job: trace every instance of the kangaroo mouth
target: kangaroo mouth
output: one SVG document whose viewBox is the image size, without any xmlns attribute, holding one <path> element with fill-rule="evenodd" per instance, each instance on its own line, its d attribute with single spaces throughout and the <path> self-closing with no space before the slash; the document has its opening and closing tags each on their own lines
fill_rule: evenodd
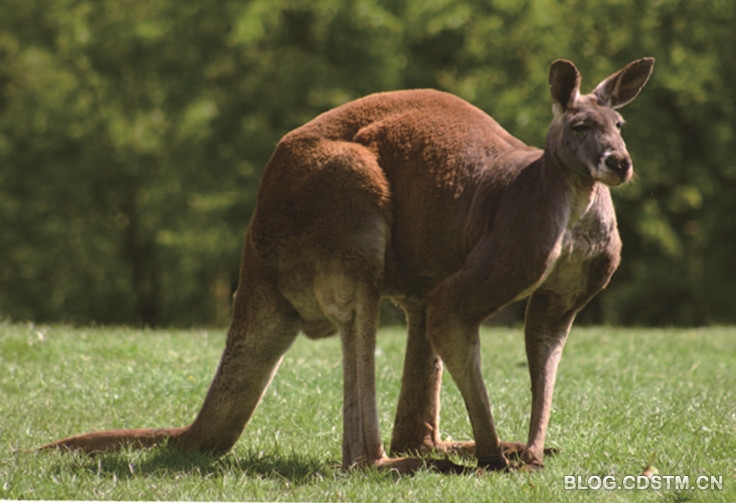
<svg viewBox="0 0 736 503">
<path fill-rule="evenodd" d="M 628 170 L 625 172 L 620 172 L 605 170 L 604 171 L 599 178 L 600 181 L 608 186 L 613 187 L 619 186 L 624 184 L 631 180 L 633 176 L 633 170 Z"/>
</svg>

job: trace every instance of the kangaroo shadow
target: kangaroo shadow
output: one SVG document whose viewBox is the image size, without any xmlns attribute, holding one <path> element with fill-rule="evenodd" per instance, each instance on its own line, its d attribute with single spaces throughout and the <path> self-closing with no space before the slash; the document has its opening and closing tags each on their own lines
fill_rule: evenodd
<svg viewBox="0 0 736 503">
<path fill-rule="evenodd" d="M 297 486 L 314 482 L 315 478 L 323 479 L 325 472 L 341 470 L 339 460 L 330 460 L 307 453 L 285 452 L 278 448 L 268 451 L 252 449 L 220 455 L 204 453 L 188 453 L 165 446 L 159 446 L 141 451 L 125 451 L 112 453 L 76 454 L 77 463 L 59 462 L 56 468 L 58 473 L 81 469 L 94 473 L 100 477 L 108 477 L 118 480 L 127 480 L 138 476 L 155 477 L 167 479 L 182 475 L 207 478 L 222 476 L 233 472 L 264 479 L 277 480 L 286 480 Z M 418 457 L 415 467 L 403 474 L 408 476 L 423 468 L 445 474 L 466 474 L 479 473 L 477 467 L 457 464 L 449 459 Z M 507 443 L 505 453 L 511 463 L 509 470 L 523 469 L 519 459 L 524 444 Z M 455 453 L 461 460 L 474 459 L 469 452 L 460 451 Z M 544 454 L 550 458 L 559 452 L 557 448 L 544 448 Z"/>
<path fill-rule="evenodd" d="M 230 453 L 223 456 L 204 453 L 186 453 L 165 447 L 157 447 L 141 453 L 123 451 L 118 453 L 83 455 L 77 455 L 78 463 L 59 462 L 57 469 L 60 473 L 80 469 L 95 473 L 99 476 L 123 480 L 131 479 L 138 476 L 155 477 L 167 479 L 180 475 L 208 477 L 216 477 L 231 472 L 236 472 L 272 480 L 286 480 L 296 485 L 306 484 L 327 471 L 339 466 L 339 462 L 330 463 L 330 461 L 307 453 L 297 453 L 253 451 Z"/>
</svg>

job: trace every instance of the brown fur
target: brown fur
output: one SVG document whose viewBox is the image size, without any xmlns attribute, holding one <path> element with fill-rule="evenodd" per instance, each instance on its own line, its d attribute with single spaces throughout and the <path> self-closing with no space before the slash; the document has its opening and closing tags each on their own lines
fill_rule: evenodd
<svg viewBox="0 0 736 503">
<path fill-rule="evenodd" d="M 237 440 L 299 330 L 314 338 L 339 332 L 343 349 L 344 389 L 343 468 L 359 465 L 385 466 L 408 472 L 420 466 L 415 458 L 386 458 L 379 433 L 375 393 L 374 352 L 380 297 L 391 296 L 407 313 L 409 335 L 401 391 L 391 445 L 392 453 L 463 449 L 475 452 L 481 466 L 499 470 L 509 466 L 504 451 L 520 453 L 522 462 L 541 467 L 556 370 L 570 326 L 577 312 L 607 284 L 619 262 L 620 244 L 609 188 L 628 181 L 632 172 L 629 155 L 619 133 L 620 117 L 614 110 L 635 98 L 651 74 L 653 58 L 633 62 L 604 81 L 590 95 L 579 95 L 580 75 L 572 63 L 558 59 L 549 70 L 554 116 L 544 151 L 524 145 L 483 112 L 455 96 L 427 89 L 375 94 L 328 111 L 282 138 L 263 174 L 256 207 L 245 241 L 233 316 L 221 362 L 197 419 L 184 429 L 97 431 L 45 445 L 93 451 L 113 449 L 125 444 L 149 445 L 165 438 L 182 449 L 227 452 Z M 531 422 L 527 444 L 503 444 L 497 436 L 481 371 L 478 330 L 480 323 L 510 302 L 527 296 L 526 347 L 532 386 Z M 439 386 L 444 364 L 464 397 L 476 442 L 445 446 L 439 439 Z"/>
</svg>

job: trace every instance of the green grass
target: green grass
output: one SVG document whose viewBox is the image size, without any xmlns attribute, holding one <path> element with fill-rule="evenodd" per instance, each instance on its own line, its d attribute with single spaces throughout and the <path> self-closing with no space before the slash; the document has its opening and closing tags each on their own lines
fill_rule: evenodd
<svg viewBox="0 0 736 503">
<path fill-rule="evenodd" d="M 225 336 L 219 331 L 143 331 L 119 328 L 80 329 L 13 324 L 0 324 L 0 499 L 204 500 L 295 501 L 586 501 L 590 499 L 618 501 L 736 501 L 736 328 L 716 328 L 699 330 L 574 328 L 562 359 L 548 443 L 561 449 L 541 472 L 452 476 L 423 471 L 411 477 L 367 470 L 344 473 L 339 469 L 341 453 L 341 377 L 339 340 L 333 338 L 319 341 L 297 340 L 238 444 L 226 457 L 183 456 L 162 448 L 93 457 L 53 452 L 19 452 L 67 435 L 96 429 L 182 425 L 194 418 L 216 366 Z M 529 384 L 520 329 L 493 328 L 483 330 L 484 370 L 499 430 L 505 440 L 524 440 L 528 426 Z M 711 476 L 723 477 L 723 490 L 565 490 L 565 475 L 592 477 L 640 475 L 652 453 L 659 475 Z M 401 329 L 381 330 L 377 360 L 380 420 L 385 443 L 389 441 L 403 358 L 404 333 Z M 446 375 L 443 392 L 442 436 L 457 439 L 470 439 L 470 426 L 456 388 Z"/>
</svg>

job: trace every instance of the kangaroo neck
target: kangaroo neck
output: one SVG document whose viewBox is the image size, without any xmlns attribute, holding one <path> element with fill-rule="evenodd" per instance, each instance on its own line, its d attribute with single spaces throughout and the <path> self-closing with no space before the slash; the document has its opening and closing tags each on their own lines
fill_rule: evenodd
<svg viewBox="0 0 736 503">
<path fill-rule="evenodd" d="M 569 207 L 568 226 L 574 225 L 578 221 L 591 209 L 595 202 L 597 193 L 601 190 L 608 189 L 588 175 L 565 163 L 557 156 L 552 153 L 546 148 L 539 161 L 539 171 L 544 180 L 543 186 L 548 189 L 559 191 Z"/>
</svg>

